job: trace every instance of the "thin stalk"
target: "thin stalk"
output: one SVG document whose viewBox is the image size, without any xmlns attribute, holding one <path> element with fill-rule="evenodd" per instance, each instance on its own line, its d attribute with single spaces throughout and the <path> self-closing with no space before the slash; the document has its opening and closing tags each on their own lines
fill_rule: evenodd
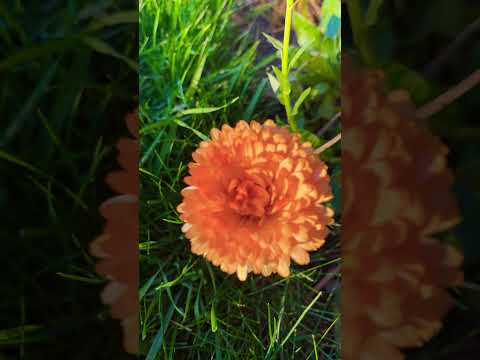
<svg viewBox="0 0 480 360">
<path fill-rule="evenodd" d="M 294 0 L 287 0 L 286 4 L 285 23 L 282 57 L 282 73 L 284 80 L 284 85 L 286 82 L 288 85 L 289 65 L 289 53 L 290 39 L 292 23 L 292 16 L 294 4 Z M 294 115 L 292 111 L 290 95 L 290 89 L 286 89 L 285 84 L 282 88 L 282 94 L 287 116 L 288 122 L 292 130 L 292 131 L 296 132 L 298 130 Z"/>
<path fill-rule="evenodd" d="M 339 141 L 341 140 L 341 133 L 340 133 L 335 136 L 335 137 L 324 144 L 315 150 L 314 153 L 319 154 L 328 149 L 334 145 Z"/>
<path fill-rule="evenodd" d="M 427 119 L 435 114 L 439 112 L 444 108 L 449 105 L 479 84 L 480 84 L 480 69 L 479 69 L 460 82 L 460 83 L 441 95 L 437 98 L 423 106 L 416 112 L 417 117 L 421 119 Z"/>
</svg>

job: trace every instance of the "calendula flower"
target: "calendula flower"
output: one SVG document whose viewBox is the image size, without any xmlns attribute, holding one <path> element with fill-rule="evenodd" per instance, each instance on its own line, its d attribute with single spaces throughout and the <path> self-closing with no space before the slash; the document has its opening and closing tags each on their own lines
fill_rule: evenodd
<svg viewBox="0 0 480 360">
<path fill-rule="evenodd" d="M 363 71 L 354 66 L 348 56 L 342 58 L 342 111 L 343 139 L 342 146 L 343 176 L 343 205 L 341 242 L 342 258 L 342 333 L 344 341 L 342 347 L 343 359 L 405 359 L 401 349 L 421 346 L 439 331 L 443 317 L 453 304 L 446 288 L 462 283 L 462 274 L 458 269 L 463 257 L 452 247 L 441 243 L 434 238 L 435 234 L 450 228 L 459 222 L 458 208 L 451 189 L 453 178 L 447 166 L 447 148 L 415 119 L 415 109 L 406 92 L 398 91 L 387 94 L 384 88 L 383 72 Z"/>
<path fill-rule="evenodd" d="M 322 247 L 328 233 L 327 225 L 332 223 L 333 211 L 323 204 L 332 198 L 326 166 L 314 153 L 310 143 L 301 143 L 299 134 L 293 134 L 269 120 L 262 125 L 252 120 L 250 124 L 242 120 L 233 128 L 224 124 L 221 130 L 215 129 L 211 130 L 211 140 L 202 142 L 193 155 L 194 162 L 189 164 L 190 175 L 184 179 L 189 186 L 182 190 L 183 202 L 177 207 L 184 222 L 182 229 L 191 243 L 191 252 L 203 256 L 227 273 L 236 273 L 240 280 L 245 280 L 250 272 L 267 276 L 275 272 L 284 277 L 289 276 L 291 259 L 302 265 L 310 263 L 309 252 Z"/>
<path fill-rule="evenodd" d="M 124 333 L 124 348 L 128 353 L 136 354 L 138 350 L 138 278 L 139 274 L 138 265 L 139 252 L 138 247 L 139 225 L 138 214 L 139 210 L 138 193 L 138 120 L 137 113 L 128 114 L 126 121 L 128 128 L 135 139 L 127 138 L 120 139 L 117 144 L 118 154 L 118 161 L 123 170 L 111 172 L 107 177 L 106 181 L 112 189 L 120 194 L 104 202 L 99 209 L 106 221 L 104 232 L 91 243 L 91 253 L 101 259 L 96 266 L 97 272 L 107 277 L 109 281 L 101 295 L 102 301 L 106 304 L 110 305 L 112 317 L 121 320 Z"/>
</svg>

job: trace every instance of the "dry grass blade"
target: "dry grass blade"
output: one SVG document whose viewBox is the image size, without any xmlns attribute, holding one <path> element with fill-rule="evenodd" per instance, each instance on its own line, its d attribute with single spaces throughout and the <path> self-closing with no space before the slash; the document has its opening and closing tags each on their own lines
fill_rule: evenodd
<svg viewBox="0 0 480 360">
<path fill-rule="evenodd" d="M 341 140 L 341 133 L 340 133 L 333 138 L 326 143 L 321 146 L 314 151 L 317 154 L 319 154 L 328 149 L 334 145 Z"/>
<path fill-rule="evenodd" d="M 333 117 L 317 132 L 317 136 L 321 136 L 333 126 L 337 120 L 341 118 L 341 112 L 339 112 Z"/>
<path fill-rule="evenodd" d="M 477 85 L 480 81 L 480 68 L 473 73 L 457 85 L 450 89 L 446 92 L 435 99 L 431 102 L 425 105 L 418 110 L 416 114 L 418 118 L 422 119 L 426 119 L 442 110 L 447 106 L 452 103 Z"/>
</svg>

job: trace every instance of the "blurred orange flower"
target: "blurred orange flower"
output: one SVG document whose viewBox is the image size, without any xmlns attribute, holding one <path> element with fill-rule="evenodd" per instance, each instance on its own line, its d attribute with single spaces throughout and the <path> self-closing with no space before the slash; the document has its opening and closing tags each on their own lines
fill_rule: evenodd
<svg viewBox="0 0 480 360">
<path fill-rule="evenodd" d="M 121 319 L 124 332 L 124 347 L 127 352 L 134 354 L 138 353 L 138 279 L 139 275 L 138 262 L 139 252 L 138 247 L 139 225 L 138 214 L 139 210 L 138 193 L 138 118 L 136 112 L 127 116 L 126 121 L 128 128 L 135 139 L 127 138 L 120 139 L 117 144 L 118 154 L 118 161 L 123 170 L 111 172 L 107 177 L 106 181 L 112 189 L 120 194 L 104 202 L 99 209 L 106 221 L 103 233 L 92 242 L 90 250 L 93 255 L 101 259 L 96 266 L 97 272 L 107 277 L 110 281 L 101 294 L 103 303 L 111 305 L 112 318 Z"/>
<path fill-rule="evenodd" d="M 345 360 L 362 359 L 405 359 L 401 349 L 420 346 L 437 333 L 441 326 L 442 318 L 454 303 L 445 288 L 462 283 L 462 273 L 458 270 L 463 257 L 452 247 L 441 243 L 432 236 L 453 226 L 460 221 L 457 205 L 451 189 L 454 178 L 447 167 L 447 148 L 416 120 L 414 106 L 406 92 L 398 91 L 387 94 L 384 88 L 383 72 L 358 69 L 347 55 L 342 58 L 342 126 L 343 204 L 341 246 L 342 254 L 342 356 Z"/>
<path fill-rule="evenodd" d="M 322 204 L 332 198 L 327 167 L 314 153 L 310 143 L 301 143 L 299 135 L 290 133 L 286 128 L 277 127 L 270 119 L 262 125 L 254 121 L 250 123 L 239 121 L 234 129 L 224 124 L 221 130 L 215 129 L 211 130 L 211 140 L 202 142 L 193 155 L 194 162 L 189 164 L 190 175 L 184 179 L 189 186 L 182 191 L 183 201 L 177 208 L 184 223 L 182 229 L 191 243 L 191 252 L 203 256 L 227 273 L 236 273 L 239 279 L 245 281 L 249 272 L 266 276 L 276 273 L 284 277 L 289 276 L 291 259 L 300 264 L 308 264 L 310 259 L 308 252 L 320 248 L 324 242 L 328 232 L 327 225 L 333 223 L 333 211 Z"/>
</svg>

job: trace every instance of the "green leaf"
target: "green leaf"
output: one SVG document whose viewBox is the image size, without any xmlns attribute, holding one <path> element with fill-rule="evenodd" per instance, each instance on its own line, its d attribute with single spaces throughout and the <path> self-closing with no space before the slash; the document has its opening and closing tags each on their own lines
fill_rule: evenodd
<svg viewBox="0 0 480 360">
<path fill-rule="evenodd" d="M 280 84 L 276 77 L 271 74 L 272 73 L 267 73 L 267 76 L 272 89 L 275 94 L 277 94 L 278 90 L 280 86 Z"/>
<path fill-rule="evenodd" d="M 167 328 L 172 318 L 175 309 L 174 305 L 171 305 L 168 310 L 164 319 L 164 323 L 160 323 L 160 328 L 154 338 L 147 355 L 145 360 L 151 360 L 158 359 L 157 355 L 159 353 L 164 340 L 164 336 L 167 330 Z M 174 301 L 175 304 L 179 296 L 177 295 Z"/>
<path fill-rule="evenodd" d="M 47 176 L 46 174 L 37 168 L 30 164 L 8 153 L 1 150 L 0 151 L 0 159 L 2 159 L 20 166 L 29 170 L 32 172 L 43 175 L 43 176 Z"/>
<path fill-rule="evenodd" d="M 281 52 L 282 52 L 283 48 L 283 43 L 277 39 L 273 37 L 266 33 L 262 33 L 271 45 L 275 47 L 275 48 Z"/>
<path fill-rule="evenodd" d="M 117 13 L 100 18 L 95 20 L 87 27 L 87 31 L 95 31 L 100 29 L 104 27 L 116 25 L 120 24 L 133 23 L 138 23 L 138 11 L 122 11 Z"/>
<path fill-rule="evenodd" d="M 313 148 L 317 148 L 323 144 L 325 142 L 321 139 L 315 134 L 307 130 L 304 129 L 300 131 L 300 133 L 302 137 L 302 141 L 305 142 L 309 142 L 311 143 Z"/>
<path fill-rule="evenodd" d="M 311 79 L 306 83 L 313 84 L 318 83 L 323 81 L 332 84 L 336 84 L 336 86 L 340 86 L 338 81 L 340 73 L 341 68 L 339 63 L 332 63 L 329 59 L 322 56 L 314 56 L 305 66 L 305 71 L 303 76 L 307 77 L 307 79 Z"/>
<path fill-rule="evenodd" d="M 84 37 L 82 37 L 82 41 L 88 46 L 94 50 L 98 52 L 118 59 L 123 61 L 131 68 L 138 73 L 138 64 L 134 61 L 118 52 L 107 43 L 100 39 L 87 36 Z"/>
<path fill-rule="evenodd" d="M 191 264 L 188 264 L 183 268 L 181 272 L 175 279 L 161 284 L 155 288 L 156 291 L 174 286 L 184 275 L 188 273 L 188 271 L 197 263 L 195 262 Z"/>
<path fill-rule="evenodd" d="M 103 279 L 95 278 L 90 278 L 82 276 L 80 276 L 72 274 L 68 274 L 60 272 L 57 272 L 56 274 L 61 277 L 72 280 L 92 284 L 100 284 L 104 282 L 104 280 Z"/>
<path fill-rule="evenodd" d="M 40 100 L 45 94 L 47 90 L 55 76 L 57 72 L 58 65 L 58 61 L 52 64 L 47 71 L 39 81 L 37 85 L 28 99 L 24 104 L 15 117 L 8 128 L 5 131 L 1 143 L 4 144 L 11 140 L 22 128 L 22 126 L 27 120 L 28 116 L 34 109 L 37 105 Z"/>
<path fill-rule="evenodd" d="M 330 86 L 328 83 L 324 82 L 319 82 L 315 87 L 315 91 L 316 95 L 321 95 L 325 94 L 329 89 L 330 91 Z"/>
<path fill-rule="evenodd" d="M 312 89 L 310 88 L 306 88 L 308 89 L 304 90 L 296 102 L 292 112 L 294 116 L 295 115 L 298 114 L 298 111 L 303 102 L 304 102 L 310 93 Z"/>
<path fill-rule="evenodd" d="M 250 119 L 253 114 L 255 108 L 257 104 L 267 85 L 267 79 L 263 79 L 259 85 L 258 85 L 254 95 L 253 96 L 244 114 L 243 118 L 248 120 L 249 119 Z"/>
<path fill-rule="evenodd" d="M 139 300 L 141 301 L 157 277 L 159 273 L 158 271 L 140 288 L 139 293 Z"/>
<path fill-rule="evenodd" d="M 371 26 L 375 24 L 377 22 L 380 8 L 383 3 L 383 0 L 371 0 L 366 14 L 365 21 L 365 22 L 367 26 Z"/>
<path fill-rule="evenodd" d="M 282 97 L 291 93 L 291 87 L 288 79 L 276 66 L 272 66 L 273 69 L 276 76 L 280 83 L 280 88 L 282 96 Z"/>
<path fill-rule="evenodd" d="M 317 26 L 312 22 L 301 14 L 296 12 L 293 16 L 293 26 L 296 33 L 298 43 L 302 47 L 307 47 L 311 44 L 316 43 L 320 43 L 323 37 L 320 27 Z"/>
<path fill-rule="evenodd" d="M 208 42 L 205 42 L 204 46 L 203 46 L 201 54 L 198 60 L 196 68 L 190 84 L 186 94 L 188 98 L 189 97 L 190 97 L 197 88 L 201 78 L 206 62 L 207 58 L 206 49 Z"/>
<path fill-rule="evenodd" d="M 67 38 L 55 40 L 51 40 L 45 43 L 46 44 L 37 45 L 17 51 L 3 60 L 0 61 L 0 71 L 4 71 L 5 69 L 37 59 L 50 56 L 55 53 L 64 51 L 77 45 L 78 37 L 67 37 Z"/>
<path fill-rule="evenodd" d="M 324 0 L 322 5 L 321 12 L 320 26 L 323 33 L 327 33 L 328 24 L 329 24 L 331 18 L 335 16 L 339 19 L 341 18 L 341 1 L 339 0 Z"/>
<path fill-rule="evenodd" d="M 208 137 L 199 131 L 190 126 L 182 121 L 177 119 L 175 119 L 174 122 L 178 124 L 180 126 L 186 128 L 190 130 L 194 133 L 201 139 L 204 141 L 208 141 Z"/>
<path fill-rule="evenodd" d="M 290 71 L 295 68 L 296 63 L 298 62 L 301 57 L 311 45 L 312 44 L 307 44 L 306 46 L 302 46 L 301 48 L 296 51 L 289 64 L 289 71 Z"/>
<path fill-rule="evenodd" d="M 297 320 L 279 346 L 283 347 L 288 340 L 294 332 L 308 312 L 309 312 L 312 307 L 318 300 L 322 294 L 322 292 L 318 292 L 318 293 L 315 297 L 299 316 Z"/>
<path fill-rule="evenodd" d="M 233 100 L 226 104 L 222 106 L 218 107 L 213 107 L 195 108 L 184 110 L 178 113 L 178 115 L 183 116 L 187 115 L 211 113 L 225 108 L 238 101 L 239 97 L 237 97 L 233 99 Z"/>
<path fill-rule="evenodd" d="M 16 344 L 20 343 L 23 337 L 27 334 L 38 332 L 38 331 L 43 329 L 44 327 L 40 325 L 24 325 L 18 327 L 0 330 L 0 344 L 3 345 Z"/>
<path fill-rule="evenodd" d="M 216 316 L 214 303 L 213 305 L 212 303 L 210 315 L 211 328 L 213 333 L 215 333 L 218 329 L 217 319 Z"/>
</svg>

